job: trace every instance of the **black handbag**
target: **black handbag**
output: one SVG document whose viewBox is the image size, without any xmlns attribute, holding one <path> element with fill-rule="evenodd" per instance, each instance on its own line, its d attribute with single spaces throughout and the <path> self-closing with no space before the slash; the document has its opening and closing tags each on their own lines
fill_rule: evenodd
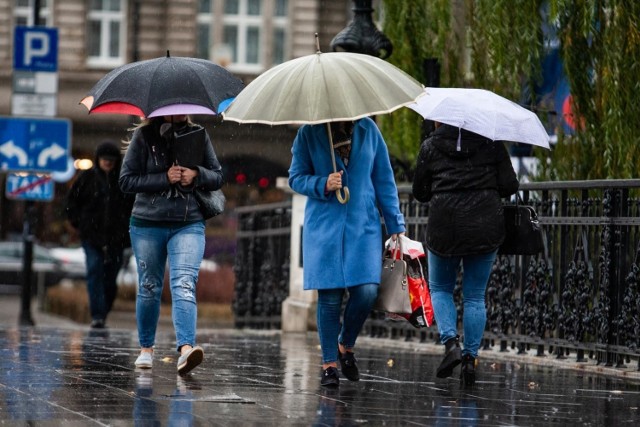
<svg viewBox="0 0 640 427">
<path fill-rule="evenodd" d="M 516 195 L 516 205 L 507 205 L 503 206 L 504 219 L 505 225 L 505 239 L 499 248 L 498 254 L 517 255 L 536 255 L 544 250 L 544 244 L 542 230 L 535 209 L 531 206 L 521 204 L 520 196 Z"/>
<path fill-rule="evenodd" d="M 217 190 L 211 191 L 201 190 L 196 188 L 194 191 L 194 196 L 197 202 L 205 220 L 216 216 L 222 213 L 224 210 L 226 200 L 222 190 Z"/>
</svg>

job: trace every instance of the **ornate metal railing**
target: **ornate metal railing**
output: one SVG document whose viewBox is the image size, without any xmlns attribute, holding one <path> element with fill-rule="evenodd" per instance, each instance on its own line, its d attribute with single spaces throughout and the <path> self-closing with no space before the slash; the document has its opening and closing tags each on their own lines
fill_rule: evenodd
<svg viewBox="0 0 640 427">
<path fill-rule="evenodd" d="M 291 211 L 291 201 L 240 208 L 236 209 L 238 219 L 237 244 L 237 252 L 234 268 L 236 279 L 235 294 L 233 309 L 236 327 L 244 327 L 260 329 L 280 328 L 282 303 L 289 294 L 289 275 Z"/>
<path fill-rule="evenodd" d="M 545 251 L 538 256 L 500 256 L 496 261 L 487 291 L 488 320 L 484 343 L 485 347 L 497 345 L 501 351 L 515 350 L 522 354 L 533 347 L 539 356 L 551 354 L 562 359 L 571 353 L 580 361 L 588 357 L 596 358 L 599 363 L 618 366 L 634 361 L 640 370 L 640 180 L 604 180 L 565 182 L 523 183 L 520 188 L 524 200 L 535 207 L 544 231 Z M 288 220 L 281 217 L 290 213 L 290 204 L 285 203 L 274 206 L 239 209 L 240 228 L 238 244 L 236 317 L 255 327 L 279 327 L 280 306 L 288 292 Z M 386 321 L 383 316 L 375 314 L 365 324 L 366 333 L 375 336 L 427 341 L 438 339 L 435 328 L 415 330 L 410 324 Z M 401 205 L 408 227 L 408 236 L 422 241 L 428 217 L 427 206 L 411 199 L 409 186 L 400 186 Z M 461 317 L 461 278 L 455 292 Z M 278 243 L 284 247 L 265 255 L 264 248 Z M 269 227 L 271 223 L 275 224 L 272 231 L 260 230 L 261 225 Z M 244 271 L 247 266 L 252 266 L 253 272 Z"/>
</svg>

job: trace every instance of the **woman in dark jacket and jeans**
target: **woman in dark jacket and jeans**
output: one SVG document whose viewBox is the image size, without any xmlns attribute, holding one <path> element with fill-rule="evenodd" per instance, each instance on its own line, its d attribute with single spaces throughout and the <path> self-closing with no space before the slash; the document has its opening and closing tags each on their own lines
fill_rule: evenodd
<svg viewBox="0 0 640 427">
<path fill-rule="evenodd" d="M 136 307 L 136 315 L 141 352 L 134 364 L 138 368 L 152 368 L 156 330 L 159 316 L 165 266 L 169 260 L 169 278 L 172 301 L 172 314 L 179 356 L 177 366 L 178 374 L 185 374 L 201 363 L 204 356 L 203 349 L 195 344 L 197 316 L 196 301 L 196 285 L 205 245 L 205 222 L 193 193 L 195 186 L 205 190 L 215 190 L 221 188 L 223 181 L 222 171 L 208 136 L 201 126 L 192 123 L 185 114 L 153 118 L 144 121 L 134 132 L 125 156 L 119 180 L 120 187 L 124 192 L 136 193 L 130 224 L 130 236 L 138 270 L 138 289 Z M 204 132 L 204 150 L 196 164 L 188 167 L 178 164 L 174 144 L 186 144 L 195 142 L 186 140 L 186 135 Z M 195 151 L 193 145 L 187 151 Z"/>
<path fill-rule="evenodd" d="M 497 251 L 505 236 L 501 198 L 507 197 L 517 192 L 519 184 L 508 154 L 503 142 L 491 140 L 477 134 L 448 125 L 436 123 L 436 129 L 422 144 L 417 162 L 416 172 L 413 184 L 413 195 L 418 201 L 429 202 L 429 212 L 426 241 L 428 252 L 428 267 L 430 291 L 441 342 L 445 345 L 445 356 L 437 371 L 437 377 L 444 378 L 451 376 L 455 367 L 462 362 L 461 377 L 468 386 L 474 383 L 476 360 L 486 321 L 485 292 Z M 453 296 L 458 269 L 461 263 L 463 268 L 463 288 L 464 302 L 463 333 L 464 349 L 460 349 L 457 327 L 457 314 Z"/>
</svg>

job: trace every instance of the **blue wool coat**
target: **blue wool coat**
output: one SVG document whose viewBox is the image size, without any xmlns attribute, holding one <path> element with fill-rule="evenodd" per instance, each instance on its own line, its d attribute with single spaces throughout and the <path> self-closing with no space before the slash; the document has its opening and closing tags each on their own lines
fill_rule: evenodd
<svg viewBox="0 0 640 427">
<path fill-rule="evenodd" d="M 349 287 L 369 283 L 379 284 L 382 262 L 382 232 L 380 220 L 380 211 L 384 218 L 387 234 L 405 232 L 404 217 L 400 211 L 398 194 L 386 145 L 375 123 L 368 117 L 354 122 L 351 153 L 347 167 L 336 154 L 337 170 L 343 170 L 342 183 L 350 189 L 350 200 L 345 204 L 339 203 L 334 192 L 324 194 L 328 175 L 333 172 L 326 124 L 306 125 L 299 129 L 292 148 L 293 157 L 289 173 L 289 185 L 295 191 L 308 197 L 305 212 L 302 241 L 303 245 L 304 289 L 328 289 Z"/>
</svg>

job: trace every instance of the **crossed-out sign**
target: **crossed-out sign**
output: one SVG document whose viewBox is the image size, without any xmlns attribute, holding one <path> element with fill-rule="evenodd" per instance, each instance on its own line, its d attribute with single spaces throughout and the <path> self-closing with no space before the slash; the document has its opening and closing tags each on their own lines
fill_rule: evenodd
<svg viewBox="0 0 640 427">
<path fill-rule="evenodd" d="M 53 181 L 51 175 L 20 173 L 18 174 L 7 174 L 6 193 L 6 198 L 21 200 L 32 200 L 49 201 L 53 199 L 54 191 Z"/>
<path fill-rule="evenodd" d="M 61 172 L 65 172 L 67 168 L 67 159 L 69 151 L 71 128 L 71 122 L 67 119 L 47 119 L 0 117 L 0 170 L 5 171 Z"/>
</svg>

